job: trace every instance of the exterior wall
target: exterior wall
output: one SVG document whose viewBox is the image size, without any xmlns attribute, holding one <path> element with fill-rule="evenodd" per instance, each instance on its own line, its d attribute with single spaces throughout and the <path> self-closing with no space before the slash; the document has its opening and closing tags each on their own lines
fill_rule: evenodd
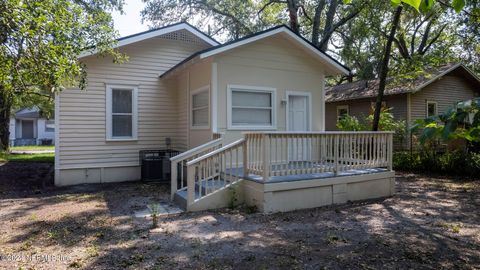
<svg viewBox="0 0 480 270">
<path fill-rule="evenodd" d="M 40 144 L 42 139 L 48 139 L 52 140 L 52 144 L 53 143 L 55 136 L 55 132 L 47 132 L 46 130 L 46 126 L 45 126 L 47 119 L 42 118 L 37 120 L 37 143 Z"/>
<path fill-rule="evenodd" d="M 172 148 L 186 148 L 185 136 L 178 136 L 180 124 L 185 122 L 185 115 L 180 114 L 183 102 L 180 98 L 175 81 L 164 81 L 159 79 L 158 75 L 169 69 L 193 53 L 206 47 L 206 45 L 160 38 L 150 39 L 121 47 L 120 52 L 125 53 L 129 58 L 128 62 L 120 64 L 115 64 L 110 57 L 89 56 L 81 60 L 86 64 L 88 85 L 85 91 L 77 89 L 69 89 L 61 93 L 57 98 L 56 114 L 58 143 L 57 148 L 55 185 L 63 185 L 117 181 L 136 180 L 140 179 L 139 160 L 139 150 L 146 149 L 160 149 L 166 147 L 165 138 L 172 138 Z M 138 87 L 138 139 L 126 141 L 106 141 L 106 84 L 134 85 Z"/>
<path fill-rule="evenodd" d="M 411 117 L 412 121 L 426 118 L 426 105 L 427 100 L 437 102 L 437 107 L 438 113 L 443 113 L 457 103 L 457 102 L 470 99 L 476 97 L 479 90 L 465 80 L 458 76 L 445 76 L 440 79 L 430 84 L 420 91 L 411 95 Z"/>
<path fill-rule="evenodd" d="M 354 116 L 358 118 L 362 118 L 369 115 L 371 108 L 371 103 L 375 102 L 375 98 L 368 98 L 366 99 L 362 99 L 343 101 L 326 103 L 326 130 L 332 131 L 337 130 L 336 126 L 337 120 L 337 106 L 348 105 L 349 107 L 349 115 Z M 401 95 L 387 96 L 384 99 L 387 107 L 392 108 L 392 112 L 394 116 L 397 120 L 407 120 L 407 97 L 405 93 Z"/>
<path fill-rule="evenodd" d="M 209 96 L 211 92 L 210 86 L 211 84 L 211 61 L 206 61 L 193 66 L 188 70 L 189 78 L 189 92 L 187 96 L 188 100 L 187 113 L 188 118 L 189 136 L 188 146 L 191 148 L 198 146 L 207 142 L 212 139 L 211 122 L 207 128 L 191 128 L 191 92 L 206 86 L 209 87 Z M 208 118 L 211 119 L 211 101 L 209 104 L 209 114 Z"/>
<path fill-rule="evenodd" d="M 311 130 L 316 131 L 323 130 L 324 124 L 323 108 L 324 74 L 321 66 L 299 50 L 287 40 L 277 35 L 263 40 L 228 51 L 215 57 L 217 74 L 213 77 L 218 78 L 216 87 L 217 109 L 217 131 L 224 133 L 227 142 L 240 138 L 243 130 L 229 130 L 227 122 L 227 86 L 230 84 L 276 88 L 276 130 L 281 131 L 286 130 L 286 105 L 281 101 L 286 99 L 286 91 L 299 91 L 311 93 L 312 115 L 312 123 Z"/>
</svg>

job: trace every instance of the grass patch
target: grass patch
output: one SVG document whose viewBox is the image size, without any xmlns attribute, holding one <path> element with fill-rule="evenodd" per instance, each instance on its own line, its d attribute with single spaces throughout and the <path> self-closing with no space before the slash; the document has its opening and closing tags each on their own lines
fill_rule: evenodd
<svg viewBox="0 0 480 270">
<path fill-rule="evenodd" d="M 9 161 L 14 162 L 37 162 L 50 163 L 54 163 L 54 153 L 29 154 L 12 154 L 1 152 L 0 153 L 0 162 L 5 162 Z"/>
<path fill-rule="evenodd" d="M 16 146 L 10 147 L 10 151 L 42 151 L 51 150 L 55 150 L 55 146 L 53 145 L 48 146 L 42 145 L 34 145 L 32 146 Z"/>
</svg>

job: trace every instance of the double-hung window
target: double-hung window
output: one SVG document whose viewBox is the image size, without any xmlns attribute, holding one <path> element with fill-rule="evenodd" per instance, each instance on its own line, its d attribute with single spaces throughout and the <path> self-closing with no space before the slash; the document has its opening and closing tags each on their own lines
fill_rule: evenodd
<svg viewBox="0 0 480 270">
<path fill-rule="evenodd" d="M 107 140 L 131 140 L 137 138 L 137 96 L 138 88 L 133 86 L 113 85 L 107 85 L 107 96 L 106 101 L 107 115 L 106 120 L 107 118 Z"/>
<path fill-rule="evenodd" d="M 227 113 L 229 129 L 276 129 L 276 111 L 275 113 L 276 91 L 274 88 L 247 86 L 232 85 L 228 85 L 228 109 Z"/>
<path fill-rule="evenodd" d="M 202 128 L 209 128 L 209 87 L 208 86 L 192 91 L 191 98 L 191 127 L 199 129 Z"/>
</svg>

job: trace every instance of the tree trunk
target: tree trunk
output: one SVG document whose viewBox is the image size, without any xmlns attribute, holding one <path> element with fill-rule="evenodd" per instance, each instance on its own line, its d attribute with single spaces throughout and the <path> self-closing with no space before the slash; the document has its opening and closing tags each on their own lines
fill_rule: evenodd
<svg viewBox="0 0 480 270">
<path fill-rule="evenodd" d="M 7 151 L 9 147 L 9 138 L 10 134 L 9 130 L 10 124 L 11 100 L 10 97 L 4 88 L 0 85 L 0 150 L 2 150 Z"/>
<path fill-rule="evenodd" d="M 287 3 L 289 15 L 290 28 L 296 33 L 299 34 L 299 30 L 298 15 L 298 5 L 297 0 L 287 0 Z"/>
<path fill-rule="evenodd" d="M 372 131 L 378 131 L 381 110 L 383 97 L 386 84 L 386 80 L 388 75 L 388 66 L 391 52 L 392 44 L 394 40 L 396 31 L 398 27 L 403 6 L 400 4 L 395 11 L 393 20 L 390 32 L 385 49 L 383 59 L 381 65 L 380 75 L 380 79 L 377 97 L 375 106 L 374 117 L 372 125 Z"/>
</svg>

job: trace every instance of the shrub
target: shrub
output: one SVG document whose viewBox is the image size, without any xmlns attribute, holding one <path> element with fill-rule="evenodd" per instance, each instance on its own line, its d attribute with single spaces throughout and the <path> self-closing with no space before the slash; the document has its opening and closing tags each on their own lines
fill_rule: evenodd
<svg viewBox="0 0 480 270">
<path fill-rule="evenodd" d="M 395 152 L 393 158 L 393 165 L 395 170 L 429 173 L 437 173 L 447 175 L 477 177 L 480 173 L 480 154 L 476 153 L 461 151 L 448 151 L 441 153 L 427 149 L 422 149 L 424 150 L 411 153 L 407 152 Z"/>
</svg>

